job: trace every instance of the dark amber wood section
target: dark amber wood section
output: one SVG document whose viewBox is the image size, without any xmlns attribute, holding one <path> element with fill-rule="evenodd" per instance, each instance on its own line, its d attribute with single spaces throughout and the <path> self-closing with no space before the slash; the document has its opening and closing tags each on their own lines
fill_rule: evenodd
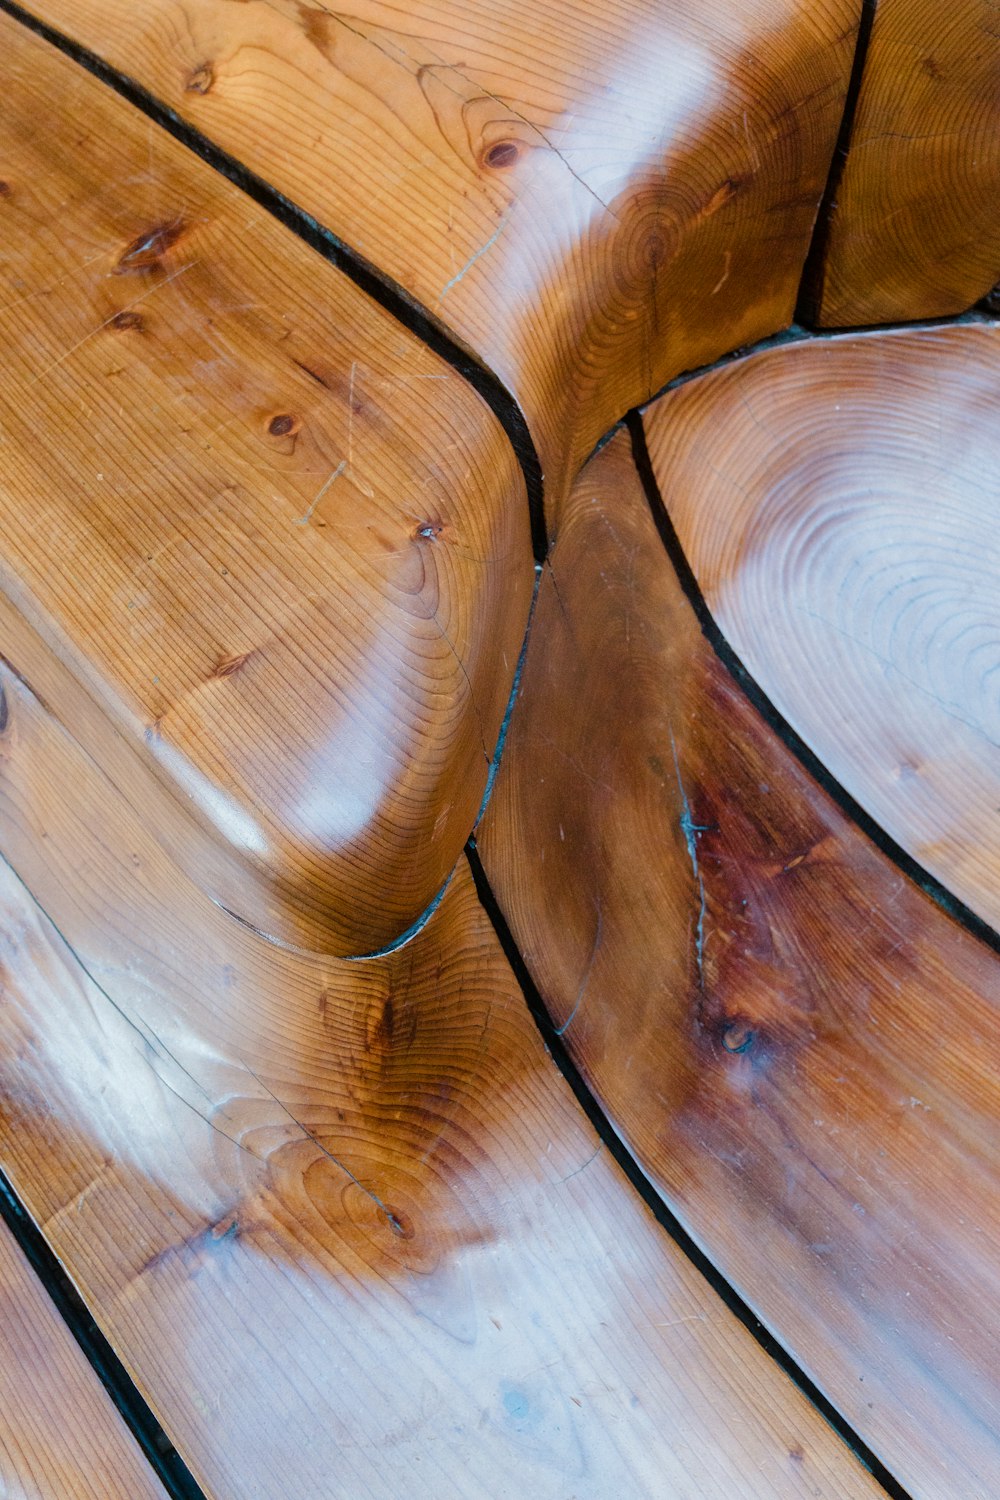
<svg viewBox="0 0 1000 1500">
<path fill-rule="evenodd" d="M 566 1044 L 631 1147 L 701 1244 L 914 1497 L 949 1500 L 994 1494 L 1000 1459 L 995 1331 L 1000 1315 L 1000 1192 L 995 1174 L 1000 1083 L 995 1065 L 1000 983 L 997 957 L 923 895 L 851 824 L 763 721 L 707 644 L 659 538 L 622 433 L 587 466 L 576 487 L 539 598 L 520 697 L 479 847 L 500 901 Z M 726 408 L 714 407 L 716 441 L 726 437 Z"/>
<path fill-rule="evenodd" d="M 175 856 L 220 903 L 271 937 L 319 951 L 359 953 L 390 943 L 419 916 L 449 874 L 476 815 L 523 634 L 533 578 L 522 476 L 498 421 L 456 373 L 267 214 L 99 82 L 7 17 L 0 18 L 5 81 L 0 97 L 3 346 L 0 586 L 90 696 L 81 723 L 99 707 L 117 755 L 130 746 L 134 798 Z M 79 728 L 64 691 L 50 705 Z"/>
<path fill-rule="evenodd" d="M 0 1491 L 7 1500 L 156 1500 L 164 1494 L 119 1415 L 4 1224 L 0 1220 Z M 4 974 L 4 999 L 9 1003 L 12 996 Z"/>
<path fill-rule="evenodd" d="M 394 955 L 359 963 L 288 954 L 230 921 L 176 870 L 121 797 L 13 673 L 5 669 L 0 810 L 5 852 L 58 924 L 61 938 L 5 864 L 0 872 L 6 1003 L 0 1010 L 0 1152 L 12 1179 L 209 1496 L 334 1500 L 401 1495 L 602 1500 L 610 1494 L 701 1500 L 874 1497 L 875 1483 L 654 1222 L 595 1136 L 543 1047 L 462 864 L 432 921 Z"/>
<path fill-rule="evenodd" d="M 715 619 L 758 682 L 827 768 L 898 843 L 987 922 L 1000 929 L 1000 699 L 996 672 L 1000 653 L 1000 450 L 995 415 L 1000 403 L 1000 326 L 990 324 L 821 340 L 764 353 L 669 393 L 646 418 L 654 467 L 681 541 Z"/>
<path fill-rule="evenodd" d="M 827 223 L 819 226 L 824 245 L 809 289 L 810 314 L 822 326 L 860 325 L 950 315 L 970 308 L 1000 279 L 1000 18 L 995 0 L 954 0 L 945 7 L 930 0 L 877 0 L 848 152 Z"/>
<path fill-rule="evenodd" d="M 498 375 L 526 413 L 555 499 L 568 475 L 626 408 L 647 398 L 669 378 L 788 324 L 837 134 L 851 66 L 861 0 L 784 0 L 737 6 L 726 0 L 594 0 L 562 6 L 515 0 L 484 7 L 464 0 L 421 0 L 405 6 L 360 0 L 347 13 L 297 1 L 41 0 L 28 8 L 151 90 L 159 99 L 333 231 L 446 325 Z"/>
</svg>

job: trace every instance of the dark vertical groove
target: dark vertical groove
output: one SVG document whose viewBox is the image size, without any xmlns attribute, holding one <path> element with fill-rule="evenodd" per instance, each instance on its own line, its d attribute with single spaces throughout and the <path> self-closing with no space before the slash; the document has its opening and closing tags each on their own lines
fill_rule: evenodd
<svg viewBox="0 0 1000 1500">
<path fill-rule="evenodd" d="M 877 0 L 862 0 L 861 12 L 851 74 L 846 92 L 844 110 L 823 196 L 820 203 L 812 240 L 804 265 L 795 317 L 796 322 L 809 325 L 815 321 L 822 295 L 825 272 L 825 264 L 831 221 L 849 152 L 872 32 Z"/>
<path fill-rule="evenodd" d="M 585 1080 L 551 1018 L 489 882 L 473 837 L 465 849 L 477 894 L 550 1055 L 605 1148 L 661 1227 L 762 1349 L 777 1364 L 838 1435 L 892 1500 L 910 1500 L 909 1494 L 784 1347 L 761 1322 L 738 1291 L 729 1283 L 676 1217 L 627 1148 Z"/>
<path fill-rule="evenodd" d="M 536 561 L 543 561 L 548 549 L 543 497 L 543 476 L 537 451 L 520 406 L 498 377 L 437 318 L 344 241 L 227 152 L 213 143 L 135 80 L 111 67 L 95 54 L 21 7 L 15 0 L 0 0 L 0 10 L 44 40 L 131 104 L 233 184 L 330 263 L 459 373 L 493 411 L 508 437 L 523 474 L 528 498 L 532 545 Z"/>
<path fill-rule="evenodd" d="M 0 1217 L 5 1222 L 68 1329 L 78 1343 L 171 1500 L 207 1500 L 202 1491 L 162 1429 L 112 1347 L 90 1315 L 47 1242 L 14 1191 L 6 1175 L 0 1169 Z"/>
<path fill-rule="evenodd" d="M 632 442 L 633 458 L 642 482 L 651 516 L 683 591 L 713 651 L 751 704 L 811 777 L 857 827 L 911 882 L 932 899 L 944 912 L 995 953 L 1000 954 L 1000 934 L 938 880 L 892 838 L 832 774 L 787 721 L 747 669 L 721 631 L 704 598 L 672 522 L 655 477 L 640 414 L 632 410 L 626 419 Z"/>
</svg>

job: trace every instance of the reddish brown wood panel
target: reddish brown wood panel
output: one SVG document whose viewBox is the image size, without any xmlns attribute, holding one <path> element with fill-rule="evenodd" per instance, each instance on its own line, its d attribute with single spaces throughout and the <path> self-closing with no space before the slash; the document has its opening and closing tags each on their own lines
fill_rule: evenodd
<svg viewBox="0 0 1000 1500">
<path fill-rule="evenodd" d="M 559 6 L 516 0 L 485 6 L 462 0 L 422 0 L 405 6 L 358 0 L 347 14 L 295 0 L 198 0 L 41 0 L 29 8 L 130 76 L 333 231 L 439 319 L 495 372 L 519 401 L 539 448 L 551 494 L 620 415 L 675 375 L 784 326 L 792 317 L 802 266 L 836 139 L 849 76 L 861 0 L 772 0 L 766 5 L 714 0 L 581 0 Z"/>
<path fill-rule="evenodd" d="M 31 1269 L 7 1227 L 0 1220 L 0 1491 L 6 1500 L 159 1500 L 165 1495 L 103 1387 Z M 17 991 L 4 970 L 2 999 L 9 1005 Z"/>
<path fill-rule="evenodd" d="M 0 19 L 5 87 L 0 92 L 3 374 L 0 586 L 87 690 L 88 706 L 79 712 L 62 692 L 50 704 L 79 729 L 103 715 L 109 757 L 130 746 L 132 794 L 178 860 L 225 906 L 272 937 L 325 952 L 362 953 L 392 941 L 422 913 L 454 866 L 478 809 L 522 638 L 533 579 L 524 481 L 499 422 L 457 374 L 274 219 L 90 75 L 4 15 Z"/>
<path fill-rule="evenodd" d="M 860 325 L 943 316 L 964 311 L 985 295 L 1000 278 L 1000 4 L 992 0 L 877 0 L 848 152 L 827 223 L 818 227 L 824 243 L 810 290 L 811 314 L 822 327 Z"/>
<path fill-rule="evenodd" d="M 1000 1400 L 994 1334 L 1000 1318 L 1000 1194 L 996 1171 L 1000 1085 L 996 1063 L 1000 970 L 996 956 L 946 916 L 857 831 L 769 729 L 708 645 L 663 548 L 622 434 L 587 467 L 577 486 L 542 586 L 519 701 L 479 847 L 501 903 L 566 1044 L 627 1141 L 693 1234 L 915 1498 L 962 1500 L 995 1494 L 1000 1465 Z"/>
<path fill-rule="evenodd" d="M 0 754 L 0 812 L 5 850 L 80 956 L 75 957 L 4 865 L 1 929 L 10 1003 L 0 1008 L 0 1153 L 13 1179 L 171 1436 L 212 1498 L 347 1500 L 398 1495 L 603 1500 L 611 1494 L 683 1500 L 862 1500 L 878 1491 L 866 1472 L 656 1225 L 593 1133 L 544 1049 L 463 866 L 424 932 L 390 957 L 358 963 L 286 954 L 228 919 L 179 873 L 108 782 L 14 675 L 3 669 L 6 708 Z"/>
<path fill-rule="evenodd" d="M 896 841 L 985 920 L 1000 930 L 1000 588 L 1000 449 L 995 414 L 1000 404 L 1000 324 L 818 340 L 765 353 L 671 392 L 648 413 L 652 462 L 683 546 L 716 621 L 760 685 L 828 769 Z"/>
</svg>

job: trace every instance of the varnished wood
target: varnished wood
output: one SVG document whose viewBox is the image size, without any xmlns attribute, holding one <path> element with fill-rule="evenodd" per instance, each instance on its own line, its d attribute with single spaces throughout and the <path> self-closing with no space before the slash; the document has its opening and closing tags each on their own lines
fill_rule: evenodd
<svg viewBox="0 0 1000 1500">
<path fill-rule="evenodd" d="M 686 554 L 718 624 L 758 682 L 827 768 L 900 845 L 994 928 L 1000 930 L 1000 704 L 996 683 L 1000 650 L 1000 448 L 995 417 L 1000 401 L 1000 324 L 986 324 L 816 341 L 763 353 L 673 391 L 649 412 L 648 425 L 654 467 Z"/>
<path fill-rule="evenodd" d="M 3 52 L 0 332 L 3 342 L 0 586 L 85 691 L 83 708 L 62 688 L 50 702 L 99 757 L 135 762 L 116 773 L 174 855 L 220 903 L 271 937 L 323 952 L 359 953 L 390 943 L 421 914 L 451 870 L 476 816 L 523 633 L 533 575 L 523 479 L 501 426 L 464 381 L 299 240 L 107 88 L 7 17 L 0 17 Z"/>
<path fill-rule="evenodd" d="M 97 1377 L 54 1308 L 5 1224 L 0 1220 L 0 1491 L 6 1500 L 158 1500 L 164 1493 Z M 15 991 L 4 977 L 4 999 L 9 1004 Z"/>
<path fill-rule="evenodd" d="M 862 325 L 949 315 L 968 309 L 1000 279 L 1000 20 L 996 0 L 953 0 L 945 7 L 932 0 L 877 0 L 846 161 L 838 181 L 828 223 L 819 225 L 824 245 L 809 292 L 809 313 L 822 326 Z"/>
<path fill-rule="evenodd" d="M 641 1162 L 702 1245 L 914 1497 L 963 1500 L 994 1495 L 1000 1466 L 1000 1400 L 994 1334 L 1000 1315 L 1000 1191 L 995 1170 L 1000 1092 L 996 1063 L 1000 970 L 996 956 L 938 909 L 851 824 L 764 722 L 708 645 L 659 538 L 624 436 L 620 434 L 582 473 L 542 585 L 518 706 L 479 846 L 499 898 L 564 1041 Z M 716 440 L 726 431 L 727 408 L 712 407 Z"/>
<path fill-rule="evenodd" d="M 721 0 L 579 0 L 556 6 L 513 0 L 485 7 L 465 0 L 424 0 L 404 6 L 360 0 L 345 11 L 289 0 L 198 0 L 38 0 L 30 9 L 151 90 L 162 102 L 324 224 L 437 317 L 496 373 L 521 404 L 541 454 L 551 497 L 622 411 L 648 397 L 669 378 L 784 326 L 792 316 L 801 270 L 838 133 L 861 0 L 776 0 L 764 7 Z"/>
<path fill-rule="evenodd" d="M 7 867 L 1 871 L 3 952 L 10 1002 L 0 1009 L 0 1153 L 12 1179 L 209 1496 L 348 1500 L 392 1495 L 603 1500 L 614 1494 L 683 1500 L 859 1500 L 877 1494 L 874 1482 L 657 1226 L 597 1140 L 544 1049 L 462 865 L 433 919 L 407 947 L 360 964 L 288 954 L 231 922 L 176 870 L 122 799 L 14 673 L 2 668 L 5 703 L 0 799 L 5 851 L 75 949 L 74 956 Z"/>
</svg>

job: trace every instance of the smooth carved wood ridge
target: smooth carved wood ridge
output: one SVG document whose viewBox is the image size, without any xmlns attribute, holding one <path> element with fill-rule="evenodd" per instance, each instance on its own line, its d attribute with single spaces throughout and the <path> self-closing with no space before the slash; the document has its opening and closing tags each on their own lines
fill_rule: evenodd
<svg viewBox="0 0 1000 1500">
<path fill-rule="evenodd" d="M 13 672 L 0 668 L 5 706 L 0 752 L 0 808 L 7 855 L 86 965 L 87 973 L 6 866 L 1 870 L 5 1004 L 0 1010 L 0 1089 L 4 1158 L 13 1181 L 210 1498 L 337 1500 L 398 1496 L 604 1500 L 615 1494 L 677 1500 L 865 1500 L 879 1488 L 652 1220 L 596 1138 L 545 1051 L 462 865 L 433 919 L 404 950 L 362 964 L 290 954 L 237 927 L 178 872 L 129 806 Z"/>
<path fill-rule="evenodd" d="M 119 1414 L 40 1285 L 6 1226 L 0 1221 L 0 1491 L 7 1500 L 156 1500 L 164 1495 Z"/>
<path fill-rule="evenodd" d="M 27 8 L 128 75 L 331 230 L 434 314 L 499 376 L 527 416 L 554 500 L 593 445 L 627 408 L 649 397 L 671 377 L 788 325 L 839 127 L 850 71 L 861 0 L 672 0 L 602 0 L 572 5 L 516 0 L 485 6 L 463 0 L 357 1 L 347 13 L 297 0 L 197 0 L 41 0 Z"/>
<path fill-rule="evenodd" d="M 658 536 L 623 433 L 586 468 L 575 489 L 541 591 L 511 735 L 478 844 L 495 890 L 566 1045 L 625 1138 L 695 1237 L 907 1489 L 922 1500 L 989 1500 L 1000 1475 L 1000 1394 L 994 1344 L 1000 1311 L 997 1041 L 1000 975 L 995 955 L 943 913 L 876 850 L 802 768 L 752 706 L 707 643 Z"/>
<path fill-rule="evenodd" d="M 135 765 L 119 771 L 175 856 L 223 906 L 269 935 L 305 948 L 351 955 L 388 944 L 417 919 L 449 875 L 476 816 L 523 635 L 533 575 L 523 482 L 506 436 L 483 402 L 443 363 L 273 219 L 94 79 L 6 17 L 0 18 L 5 87 L 0 91 L 3 379 L 0 586 L 93 700 L 71 708 L 69 684 L 50 703 L 92 747 L 124 739 Z"/>
<path fill-rule="evenodd" d="M 670 392 L 647 416 L 651 458 L 680 540 L 715 620 L 757 682 L 827 768 L 900 845 L 994 928 L 1000 929 L 1000 589 L 1000 450 L 995 417 L 1000 404 L 1000 324 L 824 339 L 763 353 Z"/>
<path fill-rule="evenodd" d="M 811 311 L 820 326 L 861 325 L 950 315 L 971 307 L 1000 280 L 1000 7 L 995 0 L 951 0 L 945 7 L 932 0 L 877 0 L 847 157 L 827 226 L 820 226 L 826 241 L 810 291 Z"/>
</svg>

